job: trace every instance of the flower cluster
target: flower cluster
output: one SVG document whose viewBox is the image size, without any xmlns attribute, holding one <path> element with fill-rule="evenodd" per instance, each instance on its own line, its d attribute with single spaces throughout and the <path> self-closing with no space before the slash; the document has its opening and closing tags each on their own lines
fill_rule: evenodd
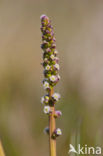
<svg viewBox="0 0 103 156">
<path fill-rule="evenodd" d="M 60 98 L 60 94 L 59 93 L 55 93 L 51 95 L 51 96 L 50 98 L 49 94 L 44 95 L 46 96 L 41 97 L 41 103 L 47 105 L 51 104 L 49 105 L 51 105 L 57 102 L 57 100 L 58 102 Z"/>
<path fill-rule="evenodd" d="M 47 92 L 47 94 L 41 98 L 41 103 L 45 105 L 44 108 L 44 113 L 50 115 L 52 113 L 51 109 L 51 105 L 54 105 L 60 98 L 60 94 L 58 93 L 54 93 L 51 95 L 50 96 L 50 92 L 53 88 L 58 82 L 60 80 L 60 76 L 58 72 L 60 68 L 59 63 L 58 65 L 59 60 L 58 56 L 57 58 L 58 52 L 56 49 L 56 42 L 55 44 L 56 38 L 55 40 L 53 28 L 51 25 L 51 22 L 49 18 L 45 15 L 43 15 L 39 18 L 41 18 L 41 26 L 42 38 L 42 42 L 41 47 L 43 51 L 43 62 L 42 64 L 44 68 L 44 80 L 42 81 L 43 85 L 43 87 Z M 56 118 L 62 115 L 63 114 L 59 111 L 55 111 L 55 113 L 54 117 Z M 59 131 L 57 131 L 58 133 L 59 136 Z M 56 130 L 55 131 L 56 133 Z"/>
<path fill-rule="evenodd" d="M 56 42 L 54 35 L 53 26 L 52 28 L 51 23 L 49 19 L 46 15 L 42 15 L 41 18 L 41 26 L 42 38 L 42 42 L 41 47 L 43 51 L 43 62 L 42 64 L 44 68 L 44 75 L 46 79 L 43 83 L 44 89 L 48 89 L 47 90 L 52 88 L 52 87 L 56 85 L 60 78 L 59 74 L 58 73 L 58 72 L 60 68 L 58 63 L 59 59 L 57 56 L 58 53 L 56 49 L 56 45 L 55 40 Z"/>
</svg>

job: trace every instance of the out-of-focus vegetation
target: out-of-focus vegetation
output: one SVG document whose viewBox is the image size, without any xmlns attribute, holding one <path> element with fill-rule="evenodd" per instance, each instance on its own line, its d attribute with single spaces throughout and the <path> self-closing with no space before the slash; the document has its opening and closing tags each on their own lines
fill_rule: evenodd
<svg viewBox="0 0 103 156">
<path fill-rule="evenodd" d="M 41 40 L 40 25 L 40 14 L 46 14 L 50 17 L 55 28 L 57 43 L 57 48 L 59 52 L 61 69 L 60 74 L 62 78 L 56 89 L 62 94 L 62 98 L 56 107 L 62 110 L 63 116 L 61 120 L 57 119 L 57 126 L 62 127 L 63 135 L 57 139 L 57 148 L 58 156 L 68 156 L 69 143 L 74 142 L 75 144 L 79 142 L 82 145 L 86 144 L 89 146 L 103 145 L 102 135 L 103 137 L 103 127 L 102 123 L 103 119 L 103 48 L 103 1 L 91 0 L 79 0 L 81 1 L 73 0 L 61 0 L 57 1 L 41 0 L 8 0 L 1 0 L 0 3 L 0 137 L 2 141 L 6 155 L 7 156 L 48 156 L 48 137 L 42 132 L 46 124 L 48 124 L 47 117 L 43 114 L 40 102 L 40 97 L 44 94 L 41 83 L 43 77 L 42 73 L 43 69 L 40 64 L 42 60 L 42 53 L 40 47 Z"/>
<path fill-rule="evenodd" d="M 1 142 L 0 143 L 0 156 L 5 156 L 3 148 Z"/>
</svg>

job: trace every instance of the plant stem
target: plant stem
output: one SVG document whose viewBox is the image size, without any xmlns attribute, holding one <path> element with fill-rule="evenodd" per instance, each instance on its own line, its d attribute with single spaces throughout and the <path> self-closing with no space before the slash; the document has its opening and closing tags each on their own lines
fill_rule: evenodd
<svg viewBox="0 0 103 156">
<path fill-rule="evenodd" d="M 56 128 L 56 124 L 54 116 L 55 112 L 55 108 L 54 103 L 52 107 L 51 105 L 51 110 L 52 112 L 49 117 L 49 137 L 50 151 L 50 156 L 56 156 L 56 139 L 55 139 L 52 137 L 53 133 Z M 52 88 L 49 94 L 50 98 L 51 97 L 54 91 L 53 90 Z"/>
</svg>

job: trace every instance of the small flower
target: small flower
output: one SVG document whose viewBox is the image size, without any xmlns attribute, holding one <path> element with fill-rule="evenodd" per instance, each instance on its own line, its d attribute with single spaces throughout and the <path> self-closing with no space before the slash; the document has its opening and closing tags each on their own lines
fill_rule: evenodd
<svg viewBox="0 0 103 156">
<path fill-rule="evenodd" d="M 49 89 L 50 87 L 49 83 L 46 81 L 45 80 L 43 85 L 44 89 Z"/>
<path fill-rule="evenodd" d="M 60 69 L 59 64 L 56 63 L 54 66 L 55 69 L 58 70 Z"/>
<path fill-rule="evenodd" d="M 52 98 L 56 101 L 58 101 L 60 98 L 60 94 L 58 93 L 54 93 L 52 96 Z"/>
<path fill-rule="evenodd" d="M 55 138 L 59 136 L 62 135 L 62 132 L 60 128 L 58 128 L 55 130 L 54 131 L 52 135 L 53 139 L 57 139 Z"/>
<path fill-rule="evenodd" d="M 62 114 L 62 112 L 58 110 L 56 111 L 55 112 L 54 118 L 55 117 L 56 118 L 61 116 Z"/>
<path fill-rule="evenodd" d="M 53 60 L 55 59 L 55 56 L 53 54 L 49 57 Z"/>
<path fill-rule="evenodd" d="M 50 107 L 48 106 L 44 106 L 44 112 L 45 114 L 49 114 L 51 111 Z"/>
<path fill-rule="evenodd" d="M 49 62 L 47 58 L 44 58 L 44 63 L 48 64 L 47 63 Z"/>
<path fill-rule="evenodd" d="M 47 65 L 45 68 L 45 70 L 48 70 L 46 71 L 50 70 L 51 66 Z"/>
<path fill-rule="evenodd" d="M 55 134 L 58 136 L 62 135 L 62 132 L 60 128 L 58 128 L 55 130 Z"/>
<path fill-rule="evenodd" d="M 50 81 L 52 82 L 56 82 L 57 81 L 57 77 L 55 75 L 51 75 L 53 76 L 50 76 Z"/>
</svg>

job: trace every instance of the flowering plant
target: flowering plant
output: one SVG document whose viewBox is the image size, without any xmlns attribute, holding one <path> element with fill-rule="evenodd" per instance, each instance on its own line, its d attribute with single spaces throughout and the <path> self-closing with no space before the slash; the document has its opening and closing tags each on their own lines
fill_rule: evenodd
<svg viewBox="0 0 103 156">
<path fill-rule="evenodd" d="M 43 86 L 47 93 L 46 95 L 41 98 L 41 103 L 44 104 L 44 113 L 48 115 L 49 117 L 49 127 L 46 127 L 45 130 L 49 135 L 50 149 L 50 156 L 56 156 L 56 137 L 60 136 L 62 133 L 61 129 L 60 128 L 56 128 L 56 124 L 55 119 L 61 116 L 62 115 L 61 111 L 57 110 L 56 112 L 55 107 L 56 102 L 58 102 L 60 98 L 60 94 L 54 92 L 54 87 L 58 82 L 60 80 L 60 76 L 59 76 L 58 72 L 60 68 L 58 63 L 59 59 L 57 56 L 58 52 L 56 49 L 56 42 L 55 44 L 56 38 L 55 40 L 53 28 L 50 20 L 46 15 L 42 15 L 41 18 L 41 26 L 42 38 L 42 42 L 41 47 L 43 51 L 43 62 L 42 64 L 44 68 L 44 75 Z"/>
</svg>

